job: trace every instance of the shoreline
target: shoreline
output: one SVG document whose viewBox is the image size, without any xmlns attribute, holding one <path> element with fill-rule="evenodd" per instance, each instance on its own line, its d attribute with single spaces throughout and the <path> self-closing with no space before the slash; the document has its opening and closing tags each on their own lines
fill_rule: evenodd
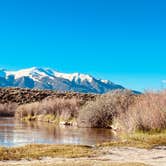
<svg viewBox="0 0 166 166">
<path fill-rule="evenodd" d="M 92 165 L 103 166 L 108 166 L 106 165 L 115 166 L 156 166 L 160 165 L 161 166 L 165 166 L 166 161 L 166 157 L 165 153 L 166 149 L 166 146 L 161 146 L 148 150 L 149 149 L 144 149 L 128 147 L 100 147 L 97 154 L 93 154 L 92 156 L 82 157 L 43 157 L 39 159 L 26 159 L 16 160 L 0 161 L 0 166 L 7 166 L 22 165 L 31 166 L 29 165 L 40 166 L 48 165 L 57 166 L 65 166 L 69 165 L 73 166 L 77 165 L 78 166 L 82 166 L 86 164 L 88 166 Z"/>
</svg>

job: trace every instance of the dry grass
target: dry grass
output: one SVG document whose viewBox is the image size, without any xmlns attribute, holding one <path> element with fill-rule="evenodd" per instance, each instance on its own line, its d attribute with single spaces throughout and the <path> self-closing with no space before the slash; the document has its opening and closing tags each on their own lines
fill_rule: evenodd
<svg viewBox="0 0 166 166">
<path fill-rule="evenodd" d="M 133 103 L 134 99 L 134 95 L 130 91 L 126 90 L 118 90 L 102 95 L 95 100 L 97 101 L 90 102 L 85 105 L 79 113 L 78 123 L 80 127 L 110 127 L 112 124 L 114 118 L 120 114 L 127 111 L 127 110 L 131 103 Z"/>
<path fill-rule="evenodd" d="M 57 120 L 62 119 L 65 121 L 69 121 L 77 117 L 79 105 L 79 101 L 76 99 L 75 98 L 71 99 L 66 99 L 54 98 L 56 99 L 43 100 L 42 102 L 38 102 L 22 105 L 17 108 L 16 113 L 16 118 L 21 119 L 27 118 L 27 119 L 32 120 L 39 119 L 37 120 L 52 122 L 57 122 Z"/>
<path fill-rule="evenodd" d="M 127 147 L 131 147 L 144 148 L 149 149 L 153 148 L 157 146 L 166 146 L 166 131 L 164 131 L 159 133 L 153 132 L 155 133 L 147 132 L 139 132 L 131 134 L 124 135 L 122 136 L 120 141 L 112 142 L 108 142 L 98 145 L 99 146 L 109 146 L 120 147 L 124 146 Z"/>
<path fill-rule="evenodd" d="M 133 105 L 124 113 L 120 114 L 118 118 L 116 119 L 120 125 L 120 129 L 121 128 L 126 131 L 135 131 L 139 130 L 144 131 L 160 131 L 164 129 L 166 129 L 166 91 L 162 91 L 164 92 L 153 93 L 155 92 L 147 92 L 143 95 L 139 96 L 136 100 L 134 105 Z"/>
<path fill-rule="evenodd" d="M 31 159 L 39 159 L 43 157 L 60 157 L 71 158 L 82 157 L 86 157 L 91 156 L 94 152 L 91 147 L 87 146 L 65 145 L 25 145 L 27 146 L 19 147 L 8 148 L 2 147 L 0 149 L 0 160 L 12 160 Z"/>
<path fill-rule="evenodd" d="M 3 117 L 13 117 L 15 114 L 16 108 L 19 106 L 15 103 L 6 103 L 4 104 L 0 104 L 0 116 Z"/>
</svg>

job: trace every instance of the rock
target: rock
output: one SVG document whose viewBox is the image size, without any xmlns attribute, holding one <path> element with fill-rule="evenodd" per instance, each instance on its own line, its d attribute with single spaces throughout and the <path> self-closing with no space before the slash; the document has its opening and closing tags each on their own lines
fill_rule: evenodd
<svg viewBox="0 0 166 166">
<path fill-rule="evenodd" d="M 72 122 L 68 122 L 62 121 L 58 124 L 61 125 L 68 126 L 72 126 Z"/>
</svg>

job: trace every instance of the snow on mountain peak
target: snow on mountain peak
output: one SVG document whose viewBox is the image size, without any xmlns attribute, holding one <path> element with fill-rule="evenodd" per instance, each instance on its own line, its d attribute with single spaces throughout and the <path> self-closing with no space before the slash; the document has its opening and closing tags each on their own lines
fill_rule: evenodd
<svg viewBox="0 0 166 166">
<path fill-rule="evenodd" d="M 6 76 L 13 75 L 14 75 L 15 79 L 17 79 L 23 77 L 29 77 L 34 80 L 36 81 L 44 77 L 48 77 L 52 79 L 55 79 L 53 78 L 57 77 L 69 80 L 70 81 L 82 81 L 80 82 L 86 81 L 91 82 L 93 81 L 93 77 L 89 76 L 91 75 L 77 73 L 73 73 L 69 74 L 58 72 L 52 69 L 48 68 L 44 68 L 32 67 L 33 68 L 29 68 L 16 71 L 6 71 Z"/>
<path fill-rule="evenodd" d="M 86 74 L 75 73 L 69 74 L 57 72 L 55 72 L 55 76 L 58 77 L 66 79 L 70 81 L 79 81 L 80 79 L 81 82 L 84 81 L 92 82 L 93 80 L 94 79 L 90 76 Z"/>
<path fill-rule="evenodd" d="M 106 84 L 113 84 L 111 81 L 107 80 L 99 80 L 102 82 Z"/>
<path fill-rule="evenodd" d="M 54 77 L 54 76 L 48 73 L 44 69 L 35 67 L 31 67 L 33 68 L 29 68 L 16 71 L 7 71 L 6 74 L 7 76 L 12 75 L 16 76 L 15 77 L 15 79 L 17 79 L 23 77 L 29 77 L 35 80 L 43 77 L 50 76 L 50 78 L 53 77 Z"/>
</svg>

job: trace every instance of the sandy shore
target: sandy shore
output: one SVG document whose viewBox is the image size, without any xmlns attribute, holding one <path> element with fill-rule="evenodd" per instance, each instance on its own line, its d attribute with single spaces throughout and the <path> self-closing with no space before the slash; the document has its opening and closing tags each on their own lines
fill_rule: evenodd
<svg viewBox="0 0 166 166">
<path fill-rule="evenodd" d="M 149 150 L 145 149 L 133 148 L 124 147 L 118 148 L 112 148 L 106 147 L 101 149 L 103 155 L 100 156 L 99 159 L 109 160 L 113 162 L 138 162 L 143 163 L 154 166 L 166 166 L 166 146 L 161 146 L 163 147 L 157 147 Z"/>
<path fill-rule="evenodd" d="M 0 161 L 0 166 L 30 166 L 47 165 L 51 166 L 56 165 L 60 165 L 63 163 L 71 163 L 68 165 L 76 165 L 81 162 L 84 163 L 89 163 L 90 165 L 99 166 L 103 164 L 108 163 L 105 165 L 111 165 L 111 163 L 119 163 L 134 162 L 143 163 L 152 166 L 166 166 L 166 146 L 160 146 L 162 147 L 157 147 L 149 150 L 145 149 L 134 148 L 124 147 L 103 147 L 99 148 L 99 154 L 96 156 L 88 158 L 53 158 L 47 157 L 43 158 L 40 160 L 30 160 L 10 161 Z"/>
</svg>

